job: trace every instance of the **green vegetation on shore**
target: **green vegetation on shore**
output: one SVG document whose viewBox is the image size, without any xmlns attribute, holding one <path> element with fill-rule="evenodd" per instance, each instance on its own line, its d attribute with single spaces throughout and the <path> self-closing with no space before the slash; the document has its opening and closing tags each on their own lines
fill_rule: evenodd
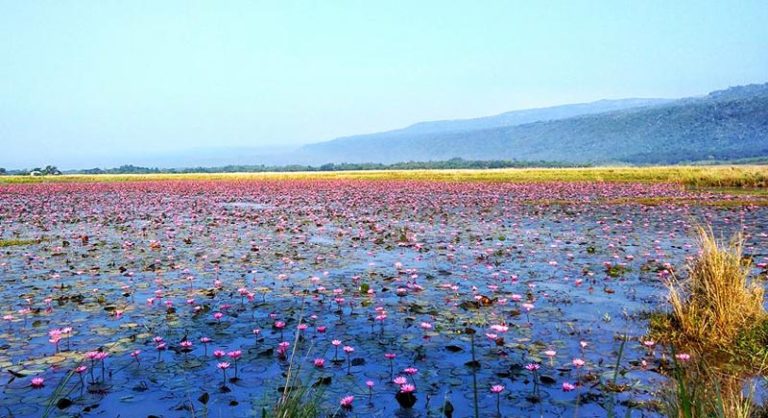
<svg viewBox="0 0 768 418">
<path fill-rule="evenodd" d="M 25 169 L 7 170 L 0 168 L 0 175 L 14 175 L 25 176 L 29 175 L 42 176 L 69 174 L 179 174 L 246 173 L 291 172 L 324 172 L 347 171 L 390 170 L 427 170 L 450 169 L 489 169 L 512 168 L 552 168 L 585 167 L 592 166 L 587 164 L 575 164 L 547 161 L 486 160 L 467 160 L 460 158 L 454 158 L 443 161 L 411 161 L 388 164 L 376 163 L 329 163 L 315 166 L 295 164 L 283 165 L 232 165 L 209 167 L 163 168 L 128 165 L 105 169 L 99 168 L 61 171 L 57 167 L 48 165 L 45 169 L 36 168 L 29 170 Z"/>
<path fill-rule="evenodd" d="M 16 246 L 23 246 L 33 244 L 38 242 L 40 241 L 35 240 L 13 239 L 0 239 L 0 248 Z"/>
</svg>

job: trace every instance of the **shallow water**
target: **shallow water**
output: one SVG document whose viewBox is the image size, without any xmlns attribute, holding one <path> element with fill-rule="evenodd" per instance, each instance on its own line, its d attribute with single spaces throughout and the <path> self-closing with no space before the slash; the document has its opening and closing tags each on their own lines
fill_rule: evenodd
<svg viewBox="0 0 768 418">
<path fill-rule="evenodd" d="M 674 198 L 728 199 L 709 192 L 689 192 L 669 185 L 554 184 L 540 185 L 397 182 L 150 182 L 146 183 L 0 186 L 0 238 L 43 239 L 37 244 L 3 248 L 0 257 L 2 315 L 12 315 L 0 328 L 0 367 L 6 371 L 0 384 L 5 415 L 40 417 L 51 399 L 73 401 L 62 410 L 54 406 L 52 416 L 199 416 L 207 405 L 210 416 L 260 416 L 260 409 L 277 401 L 292 356 L 295 373 L 304 384 L 315 382 L 327 412 L 350 416 L 440 416 L 439 408 L 449 399 L 456 417 L 473 416 L 475 392 L 481 417 L 496 414 L 496 397 L 488 390 L 493 383 L 505 385 L 500 401 L 502 416 L 604 416 L 608 413 L 655 416 L 651 403 L 665 378 L 655 371 L 663 348 L 647 349 L 642 344 L 649 312 L 665 308 L 663 275 L 683 270 L 685 259 L 697 253 L 689 233 L 692 222 L 711 222 L 719 235 L 741 230 L 747 234 L 746 250 L 758 264 L 768 261 L 765 207 L 716 208 L 674 204 Z M 399 387 L 390 381 L 409 366 L 419 369 L 408 381 L 415 384 L 417 401 L 412 409 L 400 409 L 394 397 Z M 225 382 L 212 352 L 242 350 L 237 366 L 239 380 Z M 627 387 L 622 393 L 608 393 L 602 385 L 612 381 L 622 334 L 628 336 L 616 381 Z M 669 196 L 669 205 L 606 204 L 607 199 Z M 50 342 L 49 331 L 70 326 L 74 331 L 56 344 Z M 476 368 L 466 365 L 472 358 L 468 326 L 476 330 Z M 85 352 L 101 349 L 109 354 L 103 363 L 84 359 Z M 352 411 L 339 410 L 340 398 L 355 395 Z M 339 346 L 337 363 L 333 339 L 355 348 L 348 357 Z M 284 359 L 276 354 L 281 341 L 292 344 Z M 30 387 L 33 376 L 46 379 L 43 388 Z M 81 376 L 69 372 L 82 363 L 90 369 Z M 162 337 L 168 350 L 158 351 L 154 337 Z M 472 306 L 482 296 L 494 301 L 486 306 Z M 575 201 L 571 204 L 544 204 L 545 199 Z M 182 340 L 192 341 L 191 352 L 182 352 Z M 296 341 L 297 324 L 309 325 Z M 527 364 L 540 364 L 536 374 L 524 369 Z M 384 353 L 396 353 L 391 370 Z M 315 358 L 325 358 L 324 368 L 313 367 Z M 575 357 L 587 363 L 579 369 L 571 364 Z M 565 382 L 577 385 L 577 390 L 564 392 Z M 282 332 L 273 326 L 277 320 L 287 323 Z M 141 349 L 138 362 L 128 354 Z M 198 399 L 207 392 L 209 399 L 206 406 Z M 375 320 L 383 308 L 387 319 Z M 234 378 L 233 361 L 226 375 Z M 206 348 L 199 338 L 212 338 Z M 551 361 L 543 352 L 556 351 Z"/>
</svg>

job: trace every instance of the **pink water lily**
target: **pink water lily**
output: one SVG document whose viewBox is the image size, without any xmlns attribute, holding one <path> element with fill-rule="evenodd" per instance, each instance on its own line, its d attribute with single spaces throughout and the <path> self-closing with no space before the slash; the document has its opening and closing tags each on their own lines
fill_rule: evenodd
<svg viewBox="0 0 768 418">
<path fill-rule="evenodd" d="M 354 396 L 349 395 L 351 396 L 346 396 L 341 399 L 340 402 L 340 406 L 345 409 L 349 409 L 348 410 L 352 409 L 352 404 L 354 400 Z"/>
<path fill-rule="evenodd" d="M 0 253 L 0 272 L 9 304 L 2 308 L 3 328 L 18 377 L 0 382 L 0 391 L 31 390 L 31 377 L 44 379 L 41 393 L 63 384 L 77 405 L 81 397 L 100 397 L 103 411 L 124 396 L 152 390 L 150 410 L 172 410 L 175 381 L 197 383 L 190 399 L 197 411 L 215 406 L 225 415 L 242 415 L 244 395 L 258 398 L 275 388 L 262 382 L 287 377 L 318 390 L 320 403 L 337 415 L 398 414 L 398 408 L 414 408 L 412 415 L 444 412 L 440 384 L 453 383 L 451 400 L 460 414 L 471 413 L 476 395 L 479 416 L 494 416 L 492 397 L 501 417 L 521 410 L 551 411 L 565 404 L 565 416 L 583 399 L 580 383 L 590 382 L 590 396 L 605 396 L 605 385 L 594 385 L 593 377 L 612 376 L 616 346 L 611 329 L 626 320 L 620 308 L 626 300 L 664 310 L 663 300 L 646 297 L 664 291 L 662 279 L 679 276 L 698 249 L 688 235 L 691 215 L 701 215 L 723 227 L 743 229 L 755 262 L 768 263 L 758 250 L 768 245 L 768 235 L 762 236 L 766 209 L 751 195 L 732 208 L 712 205 L 737 203 L 734 198 L 672 184 L 551 181 L 543 184 L 322 178 L 260 179 L 237 175 L 218 180 L 177 175 L 170 180 L 64 183 L 0 184 L 0 239 L 29 237 L 30 245 L 6 247 Z M 626 346 L 620 370 L 637 371 L 622 397 L 648 397 L 639 390 L 662 378 L 650 349 L 666 357 L 668 348 L 645 336 Z M 353 413 L 334 400 L 368 393 L 368 404 Z M 692 367 L 690 353 L 676 353 L 673 359 L 681 367 Z M 41 374 L 24 379 L 36 364 L 49 365 Z M 31 397 L 37 411 L 46 407 L 40 397 Z M 158 363 L 146 365 L 147 349 Z M 209 383 L 223 377 L 219 392 Z M 647 198 L 655 206 L 632 203 Z M 67 382 L 68 371 L 78 376 Z M 515 367 L 526 373 L 515 377 Z"/>
</svg>

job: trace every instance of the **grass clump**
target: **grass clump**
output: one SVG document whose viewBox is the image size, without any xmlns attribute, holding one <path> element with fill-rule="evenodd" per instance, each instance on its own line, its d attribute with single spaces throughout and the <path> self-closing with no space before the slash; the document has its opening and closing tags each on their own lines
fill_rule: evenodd
<svg viewBox="0 0 768 418">
<path fill-rule="evenodd" d="M 322 379 L 308 387 L 299 377 L 301 373 L 300 361 L 297 357 L 301 336 L 297 330 L 294 335 L 291 354 L 285 376 L 284 386 L 280 391 L 281 395 L 274 405 L 262 408 L 261 418 L 318 418 L 324 413 L 321 403 L 322 389 L 316 387 L 322 383 Z M 306 353 L 307 356 L 311 351 L 311 346 Z M 303 314 L 298 323 L 302 322 Z M 303 362 L 308 358 L 304 357 Z"/>
<path fill-rule="evenodd" d="M 744 391 L 742 380 L 731 375 L 719 373 L 716 369 L 709 368 L 701 362 L 693 362 L 689 364 L 673 361 L 672 383 L 662 400 L 662 411 L 664 415 L 673 418 L 748 418 L 755 417 L 758 409 L 754 403 L 754 390 Z"/>
<path fill-rule="evenodd" d="M 684 280 L 680 280 L 673 276 L 668 282 L 671 313 L 667 321 L 657 320 L 654 325 L 663 327 L 654 330 L 652 321 L 652 330 L 660 340 L 678 347 L 683 347 L 700 352 L 727 348 L 739 338 L 749 334 L 755 326 L 763 327 L 768 317 L 763 306 L 764 288 L 749 280 L 749 266 L 742 262 L 742 239 L 739 234 L 726 244 L 722 244 L 717 241 L 711 229 L 699 226 L 696 231 L 701 253 L 687 267 L 688 278 Z"/>
<path fill-rule="evenodd" d="M 700 253 L 687 265 L 687 278 L 683 280 L 673 277 L 668 281 L 670 312 L 653 314 L 649 319 L 650 338 L 672 348 L 670 379 L 663 401 L 667 416 L 679 418 L 713 417 L 732 418 L 747 418 L 755 415 L 756 409 L 751 391 L 745 391 L 745 383 L 749 378 L 765 374 L 768 355 L 768 315 L 763 307 L 764 287 L 750 279 L 750 263 L 742 257 L 743 238 L 738 234 L 727 243 L 718 242 L 710 228 L 699 226 L 696 230 Z M 675 355 L 675 350 L 685 356 L 683 360 Z"/>
<path fill-rule="evenodd" d="M 261 418 L 315 418 L 321 416 L 322 412 L 320 404 L 319 394 L 316 390 L 311 390 L 305 387 L 298 387 L 288 389 L 284 392 L 277 403 L 271 408 L 263 408 Z"/>
</svg>

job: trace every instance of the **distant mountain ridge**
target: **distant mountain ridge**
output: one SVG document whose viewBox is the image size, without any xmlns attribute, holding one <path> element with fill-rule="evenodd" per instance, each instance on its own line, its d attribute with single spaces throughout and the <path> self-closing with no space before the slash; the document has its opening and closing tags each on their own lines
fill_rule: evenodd
<svg viewBox="0 0 768 418">
<path fill-rule="evenodd" d="M 552 165 L 663 164 L 768 161 L 768 83 L 732 87 L 696 97 L 675 99 L 631 98 L 512 111 L 491 116 L 466 119 L 421 122 L 399 129 L 384 132 L 350 136 L 299 146 L 284 145 L 269 147 L 213 147 L 161 152 L 143 151 L 139 154 L 106 157 L 105 167 L 130 164 L 156 168 L 178 168 L 241 166 L 313 166 L 372 163 L 389 165 L 408 162 L 444 162 L 457 158 L 467 161 L 503 161 L 505 166 Z M 86 168 L 80 160 L 64 159 L 55 162 L 63 169 Z"/>
<path fill-rule="evenodd" d="M 768 83 L 734 87 L 710 93 L 706 96 L 673 100 L 667 99 L 642 99 L 606 100 L 597 102 L 509 112 L 489 117 L 461 120 L 418 123 L 403 129 L 373 134 L 346 137 L 304 146 L 294 156 L 308 163 L 434 161 L 458 157 L 471 160 L 502 159 L 525 161 L 554 161 L 597 164 L 616 163 L 665 164 L 689 161 L 742 159 L 768 156 Z"/>
<path fill-rule="evenodd" d="M 576 116 L 633 108 L 657 105 L 674 101 L 670 99 L 652 99 L 633 98 L 629 99 L 610 100 L 605 99 L 589 103 L 562 105 L 543 108 L 538 108 L 512 111 L 493 116 L 468 119 L 427 122 L 421 122 L 410 126 L 407 130 L 413 132 L 427 133 L 427 132 L 487 129 L 499 127 L 512 126 L 541 121 L 563 119 Z"/>
<path fill-rule="evenodd" d="M 346 141 L 375 136 L 395 137 L 399 136 L 442 133 L 485 129 L 512 126 L 541 121 L 564 119 L 570 117 L 639 107 L 650 106 L 672 102 L 675 99 L 655 99 L 632 98 L 626 99 L 611 100 L 605 99 L 588 103 L 570 104 L 547 107 L 511 111 L 491 116 L 463 119 L 419 122 L 404 128 L 379 133 L 356 135 L 337 138 L 332 141 Z"/>
</svg>

